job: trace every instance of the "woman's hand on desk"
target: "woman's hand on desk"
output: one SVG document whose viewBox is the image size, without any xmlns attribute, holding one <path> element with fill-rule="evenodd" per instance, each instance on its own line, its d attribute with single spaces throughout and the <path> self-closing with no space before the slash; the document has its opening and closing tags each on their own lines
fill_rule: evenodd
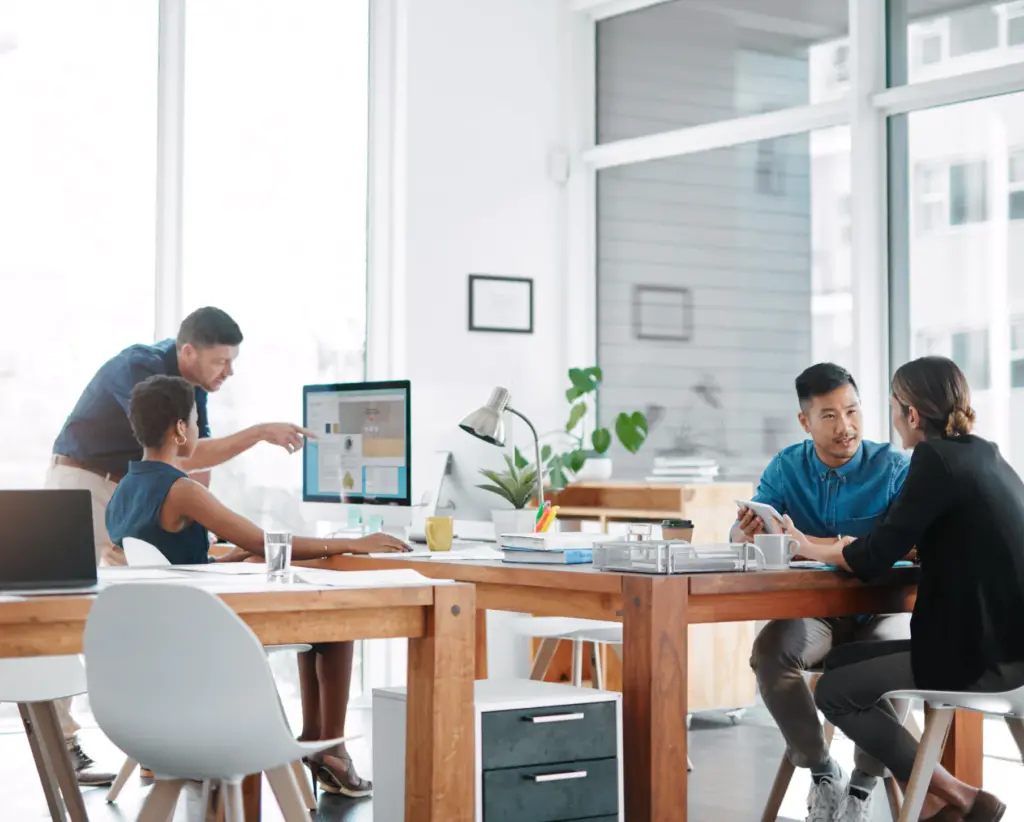
<svg viewBox="0 0 1024 822">
<path fill-rule="evenodd" d="M 380 532 L 365 537 L 349 541 L 346 552 L 362 554 L 396 552 L 394 553 L 408 552 L 412 550 L 409 546 L 400 540 L 385 533 Z"/>
<path fill-rule="evenodd" d="M 213 562 L 243 562 L 253 557 L 254 555 L 234 545 L 229 551 L 221 556 L 214 559 Z"/>
<path fill-rule="evenodd" d="M 784 515 L 783 527 L 786 534 L 798 541 L 800 547 L 797 554 L 805 558 L 822 562 L 828 565 L 834 565 L 845 570 L 850 570 L 843 555 L 843 550 L 848 543 L 854 541 L 850 538 L 827 539 L 813 538 L 809 537 L 796 528 L 790 516 Z"/>
</svg>

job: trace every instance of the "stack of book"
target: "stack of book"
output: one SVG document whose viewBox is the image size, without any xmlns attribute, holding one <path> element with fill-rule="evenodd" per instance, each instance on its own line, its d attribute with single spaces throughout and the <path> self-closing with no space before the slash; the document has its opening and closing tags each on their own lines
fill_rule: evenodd
<svg viewBox="0 0 1024 822">
<path fill-rule="evenodd" d="M 712 483 L 719 475 L 719 465 L 715 459 L 690 456 L 660 456 L 655 458 L 652 473 L 645 480 L 650 483 L 681 484 Z"/>
<path fill-rule="evenodd" d="M 503 561 L 513 563 L 566 564 L 584 564 L 593 562 L 593 547 L 596 542 L 609 539 L 606 535 L 587 534 L 578 532 L 555 533 L 514 534 L 501 535 L 498 540 L 503 553 Z"/>
</svg>

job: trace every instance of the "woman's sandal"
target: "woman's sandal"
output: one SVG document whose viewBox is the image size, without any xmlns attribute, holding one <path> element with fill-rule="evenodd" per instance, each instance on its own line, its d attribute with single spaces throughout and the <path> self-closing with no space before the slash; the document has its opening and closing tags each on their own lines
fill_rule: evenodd
<svg viewBox="0 0 1024 822">
<path fill-rule="evenodd" d="M 314 781 L 326 792 L 351 798 L 360 798 L 372 795 L 372 783 L 360 777 L 356 772 L 350 755 L 347 752 L 343 754 L 327 754 L 345 762 L 349 765 L 344 771 L 338 771 L 319 758 L 325 755 L 320 753 L 317 758 L 309 757 L 306 761 Z"/>
</svg>

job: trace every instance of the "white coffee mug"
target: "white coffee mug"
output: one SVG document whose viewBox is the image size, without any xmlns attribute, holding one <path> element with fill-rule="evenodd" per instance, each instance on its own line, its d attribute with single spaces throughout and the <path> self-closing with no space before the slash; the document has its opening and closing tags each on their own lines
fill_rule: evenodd
<svg viewBox="0 0 1024 822">
<path fill-rule="evenodd" d="M 779 570 L 788 569 L 790 560 L 799 547 L 799 541 L 792 537 L 782 534 L 757 534 L 755 538 L 755 544 L 761 556 L 766 570 Z"/>
</svg>

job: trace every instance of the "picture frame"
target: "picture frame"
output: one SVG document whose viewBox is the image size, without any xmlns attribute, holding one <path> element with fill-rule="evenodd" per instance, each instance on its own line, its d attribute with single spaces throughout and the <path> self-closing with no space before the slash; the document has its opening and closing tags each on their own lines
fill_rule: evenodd
<svg viewBox="0 0 1024 822">
<path fill-rule="evenodd" d="M 534 333 L 534 295 L 533 280 L 529 278 L 474 274 L 470 274 L 468 280 L 468 331 L 473 332 L 530 334 Z"/>
<path fill-rule="evenodd" d="M 692 289 L 685 288 L 642 285 L 636 285 L 633 291 L 633 332 L 636 340 L 683 342 L 690 342 L 693 337 L 693 300 Z"/>
</svg>

